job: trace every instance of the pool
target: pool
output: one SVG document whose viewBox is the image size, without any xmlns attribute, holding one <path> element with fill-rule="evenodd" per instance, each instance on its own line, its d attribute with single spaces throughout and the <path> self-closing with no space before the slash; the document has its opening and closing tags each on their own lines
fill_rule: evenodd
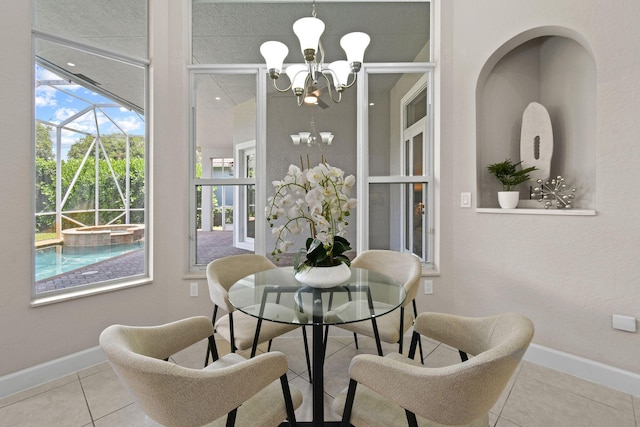
<svg viewBox="0 0 640 427">
<path fill-rule="evenodd" d="M 130 244 L 123 244 L 106 246 L 86 247 L 66 247 L 59 245 L 36 250 L 35 275 L 36 282 L 64 273 L 109 259 L 144 247 L 143 243 L 132 243 Z"/>
</svg>

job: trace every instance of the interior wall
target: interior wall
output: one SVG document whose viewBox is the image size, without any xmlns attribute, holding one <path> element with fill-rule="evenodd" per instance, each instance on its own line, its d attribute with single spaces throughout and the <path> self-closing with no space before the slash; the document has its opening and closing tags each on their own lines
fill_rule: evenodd
<svg viewBox="0 0 640 427">
<path fill-rule="evenodd" d="M 147 114 L 154 126 L 151 130 L 150 165 L 152 199 L 147 237 L 152 249 L 153 283 L 123 290 L 81 298 L 34 308 L 30 306 L 32 277 L 33 223 L 32 208 L 33 178 L 32 172 L 33 128 L 33 59 L 31 55 L 31 2 L 0 3 L 0 52 L 13 61 L 0 61 L 0 89 L 3 101 L 0 106 L 3 154 L 0 158 L 0 186 L 3 199 L 12 201 L 0 204 L 0 230 L 4 241 L 0 248 L 0 264 L 3 274 L 0 290 L 0 377 L 97 346 L 99 333 L 109 325 L 116 323 L 149 325 L 198 314 L 211 315 L 211 307 L 204 280 L 189 278 L 186 274 L 188 270 L 188 131 L 187 30 L 189 1 L 151 1 L 151 55 L 152 59 L 151 83 L 154 87 Z M 200 282 L 200 298 L 190 298 L 188 284 L 192 281 Z"/>
<path fill-rule="evenodd" d="M 530 317 L 536 326 L 535 343 L 620 368 L 639 372 L 637 353 L 640 335 L 611 330 L 611 314 L 616 313 L 640 317 L 639 225 L 637 218 L 640 203 L 634 183 L 640 158 L 638 107 L 640 96 L 640 44 L 635 27 L 640 11 L 640 3 L 628 1 L 609 8 L 594 0 L 487 0 L 483 2 L 438 0 L 441 51 L 435 53 L 437 88 L 438 185 L 440 189 L 440 276 L 434 279 L 434 295 L 419 295 L 418 308 L 479 316 L 514 310 Z M 189 275 L 188 128 L 187 36 L 189 1 L 154 0 L 151 4 L 153 70 L 151 107 L 152 131 L 151 163 L 153 199 L 150 205 L 154 280 L 150 285 L 34 308 L 29 307 L 32 270 L 32 155 L 32 104 L 31 11 L 31 2 L 0 2 L 0 53 L 12 61 L 0 61 L 0 90 L 4 101 L 0 105 L 3 154 L 0 158 L 0 188 L 4 199 L 12 202 L 0 204 L 1 231 L 0 264 L 3 274 L 0 296 L 0 376 L 96 346 L 100 330 L 113 323 L 153 324 L 197 314 L 210 315 L 211 307 L 203 275 Z M 596 84 L 596 217 L 575 217 L 481 214 L 459 207 L 460 191 L 473 191 L 476 185 L 476 120 L 475 87 L 480 70 L 490 54 L 505 41 L 527 29 L 554 22 L 582 33 L 592 49 L 598 70 Z M 189 282 L 200 283 L 200 297 L 189 297 Z M 292 154 L 291 145 L 283 145 L 281 150 L 270 152 L 273 157 Z M 355 149 L 338 165 L 347 169 L 355 159 Z M 336 142 L 356 135 L 336 130 Z"/>
<path fill-rule="evenodd" d="M 444 241 L 442 278 L 435 279 L 434 292 L 452 292 L 453 312 L 466 315 L 485 315 L 511 311 L 519 312 L 531 318 L 536 328 L 534 343 L 636 373 L 640 371 L 637 353 L 640 343 L 640 334 L 612 330 L 612 314 L 640 317 L 640 268 L 637 262 L 640 252 L 637 242 L 640 231 L 637 215 L 640 204 L 634 184 L 640 152 L 637 136 L 640 132 L 637 116 L 640 87 L 637 76 L 640 71 L 640 43 L 635 26 L 640 13 L 640 2 L 619 2 L 612 8 L 593 0 L 544 0 L 533 2 L 522 0 L 441 1 L 443 37 L 439 72 L 442 90 L 450 96 L 441 99 L 441 181 L 443 185 L 441 217 L 445 221 L 441 237 Z M 588 217 L 490 214 L 459 207 L 460 192 L 475 190 L 478 165 L 476 161 L 476 83 L 484 65 L 493 52 L 516 35 L 548 24 L 580 35 L 576 40 L 590 52 L 596 63 L 595 90 L 595 124 L 584 124 L 595 131 L 595 174 L 597 186 L 583 189 L 593 193 L 597 215 Z M 449 193 L 445 187 L 447 182 L 453 183 Z"/>
<path fill-rule="evenodd" d="M 595 204 L 596 184 L 596 123 L 595 119 L 596 87 L 597 70 L 593 58 L 589 52 L 577 42 L 566 37 L 550 37 L 545 40 L 540 47 L 541 80 L 546 83 L 541 85 L 540 101 L 548 110 L 552 121 L 554 141 L 554 151 L 551 166 L 551 178 L 560 175 L 566 178 L 568 184 L 577 187 L 576 198 L 573 206 L 580 208 L 592 208 Z"/>
</svg>

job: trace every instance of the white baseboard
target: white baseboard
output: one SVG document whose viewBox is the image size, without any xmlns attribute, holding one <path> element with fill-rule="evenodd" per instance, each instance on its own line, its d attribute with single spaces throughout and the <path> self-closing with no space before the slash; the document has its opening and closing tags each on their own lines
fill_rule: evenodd
<svg viewBox="0 0 640 427">
<path fill-rule="evenodd" d="M 101 349 L 97 346 L 92 348 L 53 360 L 16 372 L 0 377 L 0 398 L 31 388 L 76 372 L 89 367 L 107 361 Z"/>
<path fill-rule="evenodd" d="M 640 374 L 620 369 L 584 358 L 535 344 L 531 344 L 524 357 L 525 360 L 593 382 L 614 389 L 640 397 Z"/>
<path fill-rule="evenodd" d="M 640 375 L 587 359 L 535 344 L 531 344 L 524 357 L 527 361 L 572 375 L 636 396 L 640 396 Z M 99 347 L 92 348 L 0 377 L 0 398 L 4 397 L 76 372 L 107 360 Z"/>
</svg>

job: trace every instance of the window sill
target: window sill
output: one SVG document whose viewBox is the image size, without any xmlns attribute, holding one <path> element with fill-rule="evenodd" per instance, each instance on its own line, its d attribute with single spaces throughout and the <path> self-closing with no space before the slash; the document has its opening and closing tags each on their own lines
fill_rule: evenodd
<svg viewBox="0 0 640 427">
<path fill-rule="evenodd" d="M 84 287 L 66 292 L 55 293 L 54 295 L 46 296 L 37 296 L 32 299 L 30 306 L 33 308 L 67 301 L 120 290 L 143 285 L 151 284 L 153 280 L 149 277 L 145 277 L 137 280 L 122 282 L 115 284 L 110 284 L 94 287 Z"/>
<path fill-rule="evenodd" d="M 518 208 L 512 209 L 490 208 L 476 208 L 476 213 L 515 214 L 542 215 L 554 215 L 577 216 L 596 216 L 596 210 L 586 209 L 544 209 Z"/>
</svg>

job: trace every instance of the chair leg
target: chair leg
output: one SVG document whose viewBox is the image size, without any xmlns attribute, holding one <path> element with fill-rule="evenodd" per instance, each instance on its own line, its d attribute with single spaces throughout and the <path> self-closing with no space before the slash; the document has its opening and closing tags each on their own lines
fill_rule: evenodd
<svg viewBox="0 0 640 427">
<path fill-rule="evenodd" d="M 417 331 L 413 331 L 413 333 L 409 351 L 408 356 L 410 359 L 414 359 L 416 350 L 417 345 L 418 347 L 418 342 L 420 342 L 420 335 Z"/>
<path fill-rule="evenodd" d="M 468 356 L 467 353 L 462 351 L 463 350 L 458 350 L 459 352 L 460 358 L 461 356 L 461 361 L 464 362 L 468 360 Z"/>
<path fill-rule="evenodd" d="M 258 318 L 257 320 L 256 327 L 256 331 L 255 333 L 251 351 L 250 358 L 254 357 L 256 353 L 259 340 L 260 329 L 261 329 L 262 318 Z M 270 346 L 271 342 L 269 342 L 269 348 L 270 350 Z"/>
<path fill-rule="evenodd" d="M 357 385 L 357 381 L 350 379 L 342 419 L 341 423 L 341 427 L 350 427 L 350 421 L 352 409 L 355 397 L 356 389 Z"/>
<path fill-rule="evenodd" d="M 403 329 L 404 323 L 404 306 L 400 308 L 400 316 L 399 337 L 399 353 L 402 354 L 403 348 L 403 341 L 404 327 Z"/>
<path fill-rule="evenodd" d="M 227 416 L 226 427 L 234 427 L 237 413 L 237 408 L 236 408 L 229 412 Z"/>
<path fill-rule="evenodd" d="M 309 374 L 309 381 L 312 385 L 312 375 L 311 364 L 308 346 L 308 339 L 305 326 L 302 326 L 303 342 L 304 342 L 305 354 L 308 372 Z"/>
<path fill-rule="evenodd" d="M 217 351 L 217 347 L 215 355 L 212 355 L 212 352 L 211 341 L 208 347 L 207 345 L 207 350 L 205 358 L 204 367 L 208 366 L 209 361 L 209 357 L 210 355 L 214 356 L 212 361 L 216 361 L 219 356 L 218 357 Z M 212 324 L 215 328 L 215 321 L 217 316 L 217 312 L 218 306 L 214 304 L 214 308 L 212 316 Z M 212 338 L 214 337 L 210 337 L 210 341 Z M 215 340 L 214 342 L 214 347 L 215 345 Z"/>
<path fill-rule="evenodd" d="M 208 337 L 208 353 L 209 355 L 209 351 L 212 355 L 212 361 L 214 362 L 219 359 L 219 355 L 217 349 L 217 344 L 216 344 L 214 335 L 212 335 Z M 207 366 L 208 362 L 208 357 L 207 355 L 207 359 L 205 362 L 205 367 Z"/>
<path fill-rule="evenodd" d="M 422 343 L 420 339 L 419 338 L 418 343 L 420 354 L 420 359 L 422 364 L 424 364 L 424 357 Z M 414 313 L 414 319 L 418 317 L 417 307 L 415 299 L 412 301 Z"/>
<path fill-rule="evenodd" d="M 405 411 L 405 412 L 408 424 L 409 427 L 418 427 L 417 420 L 415 415 L 413 412 L 406 410 Z"/>
<path fill-rule="evenodd" d="M 383 356 L 383 353 L 381 343 L 377 326 L 377 323 L 375 318 L 371 318 L 372 323 L 374 332 L 374 336 L 378 353 L 379 356 Z"/>
<path fill-rule="evenodd" d="M 231 353 L 235 353 L 237 349 L 235 342 L 234 328 L 233 321 L 233 316 L 231 312 L 229 314 L 229 319 L 230 339 L 230 349 Z"/>
<path fill-rule="evenodd" d="M 286 374 L 283 374 L 280 378 L 286 410 L 287 416 L 288 421 L 290 426 L 296 426 L 295 410 L 293 406 L 288 380 Z"/>
<path fill-rule="evenodd" d="M 357 349 L 359 348 L 358 346 L 358 342 L 357 335 L 354 331 L 353 335 L 354 337 L 355 348 Z"/>
</svg>

